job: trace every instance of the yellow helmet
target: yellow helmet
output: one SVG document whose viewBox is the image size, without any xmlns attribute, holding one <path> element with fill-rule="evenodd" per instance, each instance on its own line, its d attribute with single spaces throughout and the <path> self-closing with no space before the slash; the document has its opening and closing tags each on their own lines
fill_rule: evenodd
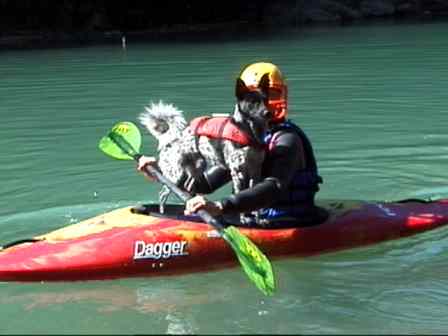
<svg viewBox="0 0 448 336">
<path fill-rule="evenodd" d="M 260 80 L 264 74 L 268 74 L 269 78 L 268 107 L 272 114 L 272 122 L 281 122 L 285 120 L 287 116 L 287 84 L 281 72 L 277 66 L 271 63 L 263 62 L 257 62 L 259 63 L 254 63 L 245 67 L 240 74 L 239 78 L 244 81 L 245 85 L 250 89 L 259 89 Z"/>
</svg>

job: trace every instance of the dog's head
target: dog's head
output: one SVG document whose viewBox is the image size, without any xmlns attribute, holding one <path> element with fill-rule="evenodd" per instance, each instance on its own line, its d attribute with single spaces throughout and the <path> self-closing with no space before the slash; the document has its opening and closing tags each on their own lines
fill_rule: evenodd
<svg viewBox="0 0 448 336">
<path fill-rule="evenodd" d="M 149 106 L 145 106 L 145 111 L 139 115 L 139 122 L 159 141 L 159 151 L 167 144 L 182 137 L 182 131 L 186 128 L 187 124 L 182 111 L 178 109 L 172 104 L 166 104 L 161 101 L 158 103 L 151 102 Z"/>
<path fill-rule="evenodd" d="M 238 77 L 236 84 L 235 92 L 237 99 L 237 103 L 232 117 L 234 121 L 244 129 L 250 132 L 252 136 L 258 143 L 262 143 L 264 135 L 268 128 L 269 123 L 272 117 L 272 113 L 267 109 L 269 84 L 269 77 L 267 73 L 261 77 L 257 90 L 255 90 L 247 87 L 243 80 Z"/>
</svg>

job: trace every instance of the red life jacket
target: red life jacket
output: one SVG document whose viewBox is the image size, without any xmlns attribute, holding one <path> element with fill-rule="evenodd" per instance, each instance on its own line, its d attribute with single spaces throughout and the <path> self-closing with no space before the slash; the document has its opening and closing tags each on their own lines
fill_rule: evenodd
<svg viewBox="0 0 448 336">
<path fill-rule="evenodd" d="M 252 139 L 235 125 L 229 117 L 215 117 L 204 116 L 193 119 L 190 123 L 190 128 L 194 135 L 201 136 L 206 136 L 213 139 L 224 139 L 232 141 L 239 144 L 243 146 L 253 145 Z"/>
</svg>

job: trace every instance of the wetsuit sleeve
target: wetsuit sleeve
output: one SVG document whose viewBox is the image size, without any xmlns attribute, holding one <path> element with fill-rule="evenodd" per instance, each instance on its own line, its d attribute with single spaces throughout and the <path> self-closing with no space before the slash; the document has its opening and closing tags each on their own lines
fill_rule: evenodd
<svg viewBox="0 0 448 336">
<path fill-rule="evenodd" d="M 197 194 L 208 194 L 216 190 L 231 180 L 231 176 L 229 170 L 224 167 L 220 166 L 215 166 L 210 168 L 201 175 L 194 183 L 192 187 L 189 191 Z"/>
<path fill-rule="evenodd" d="M 297 170 L 305 166 L 302 142 L 297 134 L 283 131 L 277 138 L 274 148 L 270 151 L 267 160 L 264 165 L 265 171 L 265 178 L 259 183 L 252 188 L 244 190 L 221 201 L 224 213 L 236 213 L 247 212 L 271 206 L 276 203 L 279 197 L 286 191 L 292 180 Z"/>
</svg>

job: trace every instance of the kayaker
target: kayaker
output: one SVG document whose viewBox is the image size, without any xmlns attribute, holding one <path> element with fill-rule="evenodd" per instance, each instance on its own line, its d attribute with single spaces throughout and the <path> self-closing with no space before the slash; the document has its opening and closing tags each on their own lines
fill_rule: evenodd
<svg viewBox="0 0 448 336">
<path fill-rule="evenodd" d="M 214 216 L 238 214 L 259 210 L 251 226 L 279 227 L 311 224 L 325 220 L 327 214 L 315 205 L 314 199 L 322 179 L 319 174 L 311 142 L 302 130 L 287 118 L 288 113 L 287 94 L 287 84 L 281 72 L 277 66 L 271 63 L 260 62 L 249 65 L 242 70 L 239 77 L 250 88 L 256 90 L 262 76 L 267 73 L 270 79 L 270 85 L 268 101 L 268 108 L 272 113 L 269 130 L 265 138 L 267 153 L 262 169 L 262 181 L 250 188 L 224 198 L 218 201 L 211 201 L 201 195 L 193 197 L 186 203 L 185 214 L 190 215 L 203 208 Z M 212 192 L 230 181 L 230 175 L 228 171 L 222 168 L 212 167 L 204 173 L 204 179 L 196 182 L 193 192 L 200 194 L 207 194 Z M 144 171 L 144 165 L 157 163 L 154 157 L 141 157 L 137 170 Z"/>
</svg>

